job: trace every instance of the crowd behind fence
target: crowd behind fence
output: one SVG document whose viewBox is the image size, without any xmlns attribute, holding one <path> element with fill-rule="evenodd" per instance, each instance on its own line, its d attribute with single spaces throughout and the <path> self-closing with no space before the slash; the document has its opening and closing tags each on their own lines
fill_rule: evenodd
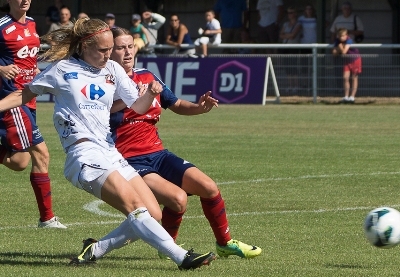
<svg viewBox="0 0 400 277">
<path fill-rule="evenodd" d="M 310 49 L 311 54 L 268 54 L 271 58 L 274 69 L 281 98 L 282 97 L 290 96 L 313 97 L 315 103 L 318 97 L 343 97 L 343 80 L 342 75 L 343 61 L 343 57 L 339 56 L 335 56 L 331 54 L 333 45 L 329 44 L 221 44 L 219 45 L 210 45 L 210 48 L 222 49 L 224 48 L 235 49 L 239 48 L 262 49 Z M 362 72 L 359 76 L 359 85 L 357 97 L 400 97 L 400 54 L 395 53 L 400 49 L 400 44 L 355 44 L 350 47 L 356 47 L 360 49 L 362 60 Z M 160 54 L 156 50 L 172 50 L 175 48 L 168 45 L 161 44 L 153 46 L 156 54 L 151 54 L 152 57 L 163 56 L 175 56 L 167 51 Z M 244 55 L 232 54 L 210 54 L 209 57 L 231 57 L 233 58 Z M 274 88 L 272 82 L 268 82 L 268 86 L 267 90 L 269 95 L 273 94 Z M 248 54 L 253 57 L 260 56 L 266 57 L 265 54 Z M 368 54 L 363 54 L 363 49 L 368 49 Z M 139 60 L 141 55 L 148 57 L 149 55 L 146 53 L 138 56 Z M 291 79 L 295 79 L 295 85 L 291 84 Z M 191 45 L 182 45 L 182 47 L 191 47 Z M 46 45 L 41 45 L 44 50 Z M 180 58 L 182 55 L 175 54 Z M 382 51 L 382 49 L 388 50 L 390 51 Z"/>
</svg>

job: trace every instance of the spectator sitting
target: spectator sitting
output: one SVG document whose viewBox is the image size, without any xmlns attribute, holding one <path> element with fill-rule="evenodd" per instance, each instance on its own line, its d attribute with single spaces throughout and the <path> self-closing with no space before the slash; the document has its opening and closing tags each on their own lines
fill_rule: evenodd
<svg viewBox="0 0 400 277">
<path fill-rule="evenodd" d="M 109 27 L 110 29 L 118 27 L 115 24 L 116 19 L 114 14 L 110 13 L 107 13 L 105 16 L 105 20 L 104 20 Z"/>
<path fill-rule="evenodd" d="M 132 17 L 132 25 L 130 29 L 131 34 L 134 35 L 134 38 L 139 36 L 143 41 L 145 45 L 148 45 L 149 41 L 149 36 L 150 36 L 147 30 L 141 23 L 141 18 L 139 14 L 133 14 Z"/>
<path fill-rule="evenodd" d="M 68 7 L 65 6 L 61 8 L 60 13 L 60 21 L 56 23 L 52 23 L 48 32 L 53 32 L 51 31 L 57 30 L 61 28 L 71 28 L 75 25 L 70 21 L 71 15 L 70 11 Z"/>
<path fill-rule="evenodd" d="M 141 39 L 140 33 L 134 33 L 132 34 L 131 34 L 134 40 L 134 46 L 136 50 L 136 53 L 144 49 L 146 45 L 142 38 Z"/>
<path fill-rule="evenodd" d="M 206 26 L 204 31 L 201 27 L 199 30 L 199 35 L 200 33 L 201 37 L 197 39 L 194 43 L 196 47 L 196 51 L 200 57 L 206 57 L 208 53 L 208 44 L 215 45 L 217 45 L 221 43 L 221 35 L 222 31 L 221 28 L 220 23 L 215 17 L 214 11 L 212 10 L 208 10 L 205 14 L 206 22 L 207 20 Z"/>
<path fill-rule="evenodd" d="M 187 28 L 184 24 L 179 21 L 178 15 L 174 14 L 170 16 L 170 26 L 169 26 L 167 35 L 166 39 L 166 43 L 176 48 L 173 53 L 174 54 L 186 54 L 191 55 L 195 54 L 195 49 L 193 48 L 181 48 L 181 45 L 184 44 L 193 45 L 189 32 Z"/>
<path fill-rule="evenodd" d="M 249 30 L 245 28 L 242 28 L 240 34 L 240 43 L 250 44 L 255 42 L 251 39 Z M 238 54 L 250 54 L 254 53 L 254 50 L 250 48 L 239 48 L 238 50 Z"/>
<path fill-rule="evenodd" d="M 48 7 L 45 18 L 46 22 L 46 25 L 50 26 L 53 23 L 58 23 L 60 20 L 60 10 L 63 6 L 64 8 L 63 2 L 60 0 L 55 0 L 54 3 L 54 5 Z"/>
<path fill-rule="evenodd" d="M 158 31 L 161 27 L 165 23 L 166 19 L 165 17 L 157 13 L 152 13 L 151 11 L 147 10 L 142 13 L 142 20 L 143 18 L 142 24 L 147 30 L 150 35 L 149 38 L 149 45 L 154 45 L 158 43 Z"/>
<path fill-rule="evenodd" d="M 236 43 L 243 42 L 241 38 L 243 31 L 246 27 L 248 22 L 248 1 L 244 0 L 218 0 L 214 7 L 214 11 L 216 15 L 216 17 L 220 22 L 222 31 L 221 38 L 224 43 Z M 226 53 L 233 53 L 238 52 L 233 49 L 224 49 L 223 52 Z"/>
<path fill-rule="evenodd" d="M 82 12 L 80 13 L 79 13 L 77 18 L 79 19 L 82 18 L 89 18 L 89 17 L 86 13 Z"/>
</svg>

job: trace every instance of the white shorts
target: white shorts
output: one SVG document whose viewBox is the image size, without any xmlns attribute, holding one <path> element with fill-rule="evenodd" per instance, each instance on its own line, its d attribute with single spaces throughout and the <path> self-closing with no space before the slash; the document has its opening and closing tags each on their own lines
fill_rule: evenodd
<svg viewBox="0 0 400 277">
<path fill-rule="evenodd" d="M 85 190 L 101 200 L 101 188 L 107 178 L 116 169 L 127 181 L 138 175 L 135 169 L 127 163 L 127 162 L 114 146 L 107 149 L 90 141 L 86 141 L 69 147 L 64 168 L 64 176 L 76 187 Z"/>
<path fill-rule="evenodd" d="M 219 45 L 221 42 L 221 40 L 218 40 L 210 39 L 210 37 L 202 36 L 204 37 L 201 37 L 195 40 L 194 44 L 197 46 L 201 46 L 199 45 L 202 44 Z"/>
</svg>

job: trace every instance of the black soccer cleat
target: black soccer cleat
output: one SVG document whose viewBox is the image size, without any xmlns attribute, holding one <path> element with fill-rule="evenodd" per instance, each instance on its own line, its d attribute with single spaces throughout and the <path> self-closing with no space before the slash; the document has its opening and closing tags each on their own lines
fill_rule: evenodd
<svg viewBox="0 0 400 277">
<path fill-rule="evenodd" d="M 185 258 L 182 263 L 178 268 L 181 270 L 188 270 L 198 268 L 204 265 L 210 265 L 212 261 L 216 259 L 216 255 L 212 252 L 210 252 L 203 254 L 198 254 L 193 252 L 193 249 L 191 249 L 186 253 Z"/>
<path fill-rule="evenodd" d="M 95 263 L 96 259 L 95 255 L 93 255 L 93 245 L 98 241 L 96 240 L 91 238 L 87 238 L 89 239 L 83 240 L 83 248 L 80 254 L 76 257 L 72 259 L 71 260 L 69 264 L 72 265 L 79 265 L 86 264 Z"/>
</svg>

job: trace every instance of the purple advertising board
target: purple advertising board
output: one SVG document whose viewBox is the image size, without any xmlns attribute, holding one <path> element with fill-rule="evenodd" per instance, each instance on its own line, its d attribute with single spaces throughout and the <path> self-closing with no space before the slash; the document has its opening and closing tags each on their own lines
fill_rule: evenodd
<svg viewBox="0 0 400 277">
<path fill-rule="evenodd" d="M 179 98 L 193 102 L 197 102 L 200 96 L 208 91 L 212 91 L 212 96 L 220 101 L 218 103 L 253 104 L 261 104 L 263 100 L 263 93 L 265 78 L 266 65 L 267 59 L 262 57 L 221 57 L 193 58 L 163 57 L 151 58 L 139 57 L 135 67 L 140 68 L 147 68 L 162 80 L 175 94 Z"/>
</svg>

